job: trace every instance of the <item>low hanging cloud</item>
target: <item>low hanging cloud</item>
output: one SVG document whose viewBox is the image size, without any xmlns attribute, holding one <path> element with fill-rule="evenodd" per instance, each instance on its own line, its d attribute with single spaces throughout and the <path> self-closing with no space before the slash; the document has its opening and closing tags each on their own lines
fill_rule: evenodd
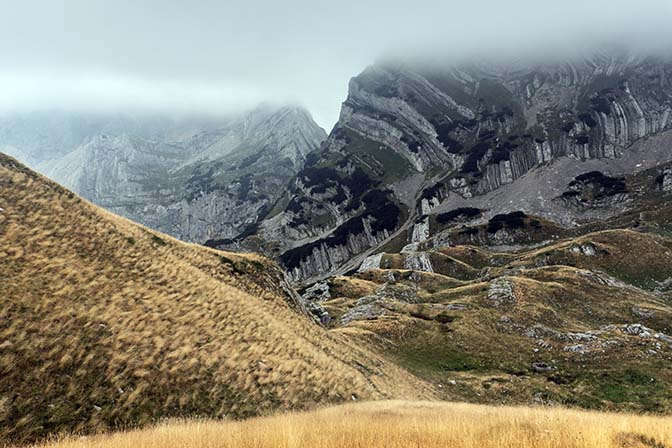
<svg viewBox="0 0 672 448">
<path fill-rule="evenodd" d="M 85 74 L 73 72 L 69 73 L 50 74 L 38 71 L 19 74 L 0 74 L 0 105 L 12 105 L 12 109 L 23 112 L 53 107 L 96 112 L 128 109 L 160 113 L 166 110 L 189 114 L 204 112 L 227 114 L 241 109 L 249 109 L 267 100 L 260 89 L 253 85 L 245 84 L 236 80 L 218 83 L 188 82 L 177 80 L 154 79 L 137 75 L 110 73 L 93 73 Z"/>
<path fill-rule="evenodd" d="M 670 44 L 669 23 L 672 18 L 671 0 L 606 1 L 602 0 L 529 1 L 405 1 L 389 0 L 322 2 L 302 0 L 272 1 L 244 0 L 161 1 L 44 0 L 0 1 L 0 110 L 29 110 L 55 108 L 106 110 L 142 109 L 151 111 L 218 114 L 247 109 L 260 102 L 297 103 L 307 107 L 323 127 L 330 128 L 337 119 L 341 103 L 346 97 L 348 79 L 380 57 L 413 57 L 446 61 L 472 56 L 516 57 L 521 54 L 545 55 L 580 50 L 613 42 L 665 52 Z"/>
</svg>

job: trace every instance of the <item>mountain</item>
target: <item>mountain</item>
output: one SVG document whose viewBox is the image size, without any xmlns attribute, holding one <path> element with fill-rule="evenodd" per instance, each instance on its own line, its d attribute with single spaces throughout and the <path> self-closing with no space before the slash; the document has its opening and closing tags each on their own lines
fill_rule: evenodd
<svg viewBox="0 0 672 448">
<path fill-rule="evenodd" d="M 310 154 L 304 169 L 299 173 L 281 204 L 259 225 L 256 236 L 231 247 L 258 247 L 281 260 L 294 282 L 309 283 L 329 275 L 352 271 L 366 258 L 390 244 L 398 249 L 407 244 L 421 241 L 442 229 L 432 225 L 440 214 L 458 213 L 463 208 L 478 209 L 478 213 L 463 218 L 465 222 L 483 223 L 497 215 L 519 211 L 544 218 L 564 228 L 616 215 L 628 208 L 628 196 L 617 179 L 671 160 L 672 65 L 668 59 L 611 51 L 571 60 L 501 64 L 476 63 L 451 66 L 390 63 L 376 64 L 351 80 L 339 121 L 320 150 Z M 593 190 L 596 200 L 581 200 Z"/>
<path fill-rule="evenodd" d="M 197 245 L 184 243 L 103 210 L 0 153 L 0 277 L 2 281 L 0 316 L 0 441 L 27 442 L 61 432 L 90 432 L 145 424 L 171 416 L 243 417 L 278 409 L 296 409 L 343 400 L 431 396 L 423 382 L 352 341 L 346 334 L 326 331 L 304 315 L 297 295 L 287 284 L 279 267 L 260 256 L 225 253 Z"/>
<path fill-rule="evenodd" d="M 163 140 L 168 139 L 177 140 L 196 133 L 214 129 L 223 122 L 232 118 L 215 118 L 193 116 L 178 118 L 157 115 L 124 113 L 80 112 L 61 110 L 0 113 L 0 151 L 15 157 L 35 168 L 46 162 L 58 160 L 98 135 L 119 135 L 125 133 L 147 139 Z"/>
<path fill-rule="evenodd" d="M 432 237 L 397 250 L 392 245 L 365 260 L 357 272 L 332 276 L 296 293 L 277 264 L 257 255 L 230 253 L 182 242 L 105 211 L 6 156 L 0 154 L 0 273 L 3 305 L 0 309 L 0 441 L 29 442 L 64 432 L 86 433 L 145 425 L 170 417 L 244 417 L 281 409 L 303 409 L 326 403 L 387 398 L 422 398 L 495 404 L 561 404 L 589 408 L 669 413 L 672 408 L 672 259 L 670 183 L 672 164 L 627 176 L 620 182 L 600 181 L 608 190 L 592 187 L 570 196 L 572 201 L 610 201 L 627 190 L 633 208 L 606 219 L 567 229 L 522 211 L 492 217 L 481 225 L 467 222 L 480 212 L 467 208 L 435 217 L 446 228 Z M 600 176 L 590 175 L 577 182 L 583 185 Z"/>
<path fill-rule="evenodd" d="M 244 232 L 271 208 L 291 180 L 303 166 L 306 154 L 316 149 L 326 135 L 305 110 L 293 107 L 270 107 L 261 107 L 239 117 L 225 120 L 216 127 L 210 122 L 197 120 L 167 121 L 156 118 L 145 118 L 139 124 L 125 120 L 105 122 L 104 126 L 81 126 L 87 131 L 71 137 L 66 143 L 81 139 L 81 144 L 66 154 L 39 147 L 9 152 L 28 162 L 33 159 L 30 154 L 48 155 L 53 158 L 33 164 L 38 170 L 93 202 L 130 219 L 184 240 L 201 243 L 231 239 Z M 47 131 L 56 144 L 65 140 Z"/>
</svg>

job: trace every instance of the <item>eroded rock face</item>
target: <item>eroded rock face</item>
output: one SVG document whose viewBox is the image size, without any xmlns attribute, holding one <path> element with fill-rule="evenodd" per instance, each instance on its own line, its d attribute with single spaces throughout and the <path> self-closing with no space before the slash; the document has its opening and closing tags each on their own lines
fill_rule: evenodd
<svg viewBox="0 0 672 448">
<path fill-rule="evenodd" d="M 404 269 L 428 272 L 434 272 L 430 259 L 427 252 L 412 252 L 403 254 L 404 258 Z"/>
<path fill-rule="evenodd" d="M 152 139 L 127 134 L 115 135 L 98 135 L 64 157 L 43 165 L 42 172 L 95 203 L 138 222 L 188 241 L 218 246 L 245 233 L 251 233 L 254 225 L 284 193 L 290 180 L 302 167 L 308 153 L 318 148 L 325 135 L 304 110 L 292 107 L 278 108 L 261 108 L 218 128 L 175 139 L 167 137 Z"/>
<path fill-rule="evenodd" d="M 668 192 L 672 191 L 672 168 L 665 168 L 660 174 L 657 180 L 659 184 L 660 188 L 663 192 Z"/>
<path fill-rule="evenodd" d="M 581 59 L 539 65 L 520 63 L 509 66 L 477 65 L 423 68 L 400 64 L 377 64 L 351 80 L 348 97 L 343 105 L 340 119 L 321 150 L 313 154 L 293 184 L 290 203 L 284 210 L 261 224 L 259 235 L 273 243 L 295 281 L 305 281 L 354 269 L 377 247 L 403 237 L 402 245 L 425 240 L 431 236 L 431 217 L 456 208 L 491 209 L 491 204 L 476 204 L 481 196 L 495 191 L 516 192 L 514 185 L 529 172 L 562 159 L 578 166 L 590 160 L 613 160 L 625 157 L 633 144 L 671 129 L 672 95 L 672 64 L 667 60 L 614 53 L 600 53 Z M 575 204 L 556 203 L 548 218 L 563 217 L 563 223 L 574 223 L 574 214 L 584 213 L 584 209 L 627 204 L 627 192 L 612 175 L 575 177 L 592 171 L 573 169 L 571 173 L 552 173 L 564 187 L 574 180 L 566 199 L 586 199 Z M 538 214 L 548 208 L 545 204 L 562 194 L 539 187 Z M 520 199 L 505 193 L 497 198 L 497 207 Z M 511 229 L 504 229 L 497 237 L 507 245 Z M 376 190 L 376 198 L 365 198 L 366 192 Z M 636 163 L 627 162 L 624 169 L 635 169 Z M 528 196 L 534 193 L 534 186 L 525 189 Z"/>
<path fill-rule="evenodd" d="M 368 257 L 363 261 L 358 270 L 359 272 L 363 272 L 374 269 L 379 269 L 381 265 L 381 260 L 385 253 L 381 253 L 373 255 Z"/>
<path fill-rule="evenodd" d="M 572 207 L 582 208 L 586 207 L 595 208 L 599 208 L 614 207 L 628 199 L 628 190 L 623 177 L 613 177 L 605 174 L 599 171 L 591 171 L 577 176 L 568 184 L 568 188 L 559 198 Z"/>
</svg>

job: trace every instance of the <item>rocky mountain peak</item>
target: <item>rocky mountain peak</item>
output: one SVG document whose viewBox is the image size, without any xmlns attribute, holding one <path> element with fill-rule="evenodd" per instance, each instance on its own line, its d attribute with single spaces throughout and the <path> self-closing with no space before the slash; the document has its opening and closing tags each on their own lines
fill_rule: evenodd
<svg viewBox="0 0 672 448">
<path fill-rule="evenodd" d="M 168 120 L 163 131 L 133 132 L 142 125 L 124 127 L 117 124 L 103 123 L 83 132 L 78 144 L 68 153 L 46 153 L 34 145 L 23 152 L 41 155 L 41 162 L 32 162 L 45 174 L 97 204 L 136 221 L 186 240 L 200 243 L 231 239 L 244 232 L 269 210 L 285 191 L 289 182 L 303 166 L 307 154 L 318 148 L 327 135 L 304 109 L 293 106 L 263 106 L 237 117 L 223 120 L 217 125 L 209 122 L 193 129 L 187 119 L 181 131 L 173 127 L 174 122 Z M 150 117 L 146 127 L 154 129 L 156 121 Z M 20 130 L 14 129 L 14 141 L 30 141 L 15 135 Z M 19 147 L 11 151 L 20 156 Z"/>
<path fill-rule="evenodd" d="M 516 60 L 510 63 L 482 61 L 455 65 L 440 64 L 381 63 L 370 67 L 350 81 L 348 97 L 343 104 L 339 120 L 320 151 L 311 156 L 296 178 L 287 207 L 262 223 L 259 233 L 276 250 L 295 280 L 314 279 L 326 274 L 356 268 L 362 257 L 385 245 L 411 243 L 415 221 L 464 206 L 484 210 L 483 218 L 520 210 L 539 214 L 564 225 L 580 222 L 582 212 L 568 209 L 555 200 L 575 177 L 598 167 L 609 177 L 651 167 L 672 158 L 663 148 L 669 136 L 672 108 L 672 63 L 667 58 L 624 52 L 603 51 L 585 57 L 532 61 Z M 541 176 L 545 180 L 529 181 L 530 176 Z M 562 163 L 563 172 L 552 168 Z"/>
</svg>

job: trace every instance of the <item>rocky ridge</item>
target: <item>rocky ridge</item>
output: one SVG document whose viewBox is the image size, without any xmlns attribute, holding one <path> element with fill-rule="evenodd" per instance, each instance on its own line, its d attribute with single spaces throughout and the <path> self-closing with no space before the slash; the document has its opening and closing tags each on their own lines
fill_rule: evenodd
<svg viewBox="0 0 672 448">
<path fill-rule="evenodd" d="M 260 225 L 256 234 L 266 242 L 262 250 L 279 257 L 295 282 L 307 282 L 357 268 L 364 258 L 389 243 L 400 248 L 414 240 L 416 221 L 433 220 L 440 214 L 464 207 L 483 210 L 481 218 L 487 220 L 498 214 L 521 210 L 565 226 L 574 226 L 595 216 L 614 215 L 628 208 L 626 191 L 618 191 L 618 178 L 672 159 L 672 154 L 663 149 L 672 141 L 670 114 L 672 110 L 670 78 L 672 66 L 667 59 L 604 51 L 583 59 L 547 63 L 504 66 L 470 64 L 457 67 L 419 67 L 401 64 L 377 64 L 351 80 L 348 97 L 343 105 L 339 121 L 321 149 L 309 155 L 304 169 L 297 175 L 286 198 Z M 576 179 L 592 171 L 601 173 L 594 178 Z M 250 247 L 244 242 L 236 247 Z"/>
<path fill-rule="evenodd" d="M 237 237 L 268 212 L 282 194 L 288 182 L 303 166 L 306 155 L 318 147 L 325 135 L 304 109 L 291 107 L 275 108 L 263 107 L 219 127 L 176 138 L 169 137 L 152 139 L 126 133 L 97 135 L 63 157 L 39 165 L 40 171 L 95 203 L 123 216 L 186 241 L 214 244 Z"/>
</svg>

